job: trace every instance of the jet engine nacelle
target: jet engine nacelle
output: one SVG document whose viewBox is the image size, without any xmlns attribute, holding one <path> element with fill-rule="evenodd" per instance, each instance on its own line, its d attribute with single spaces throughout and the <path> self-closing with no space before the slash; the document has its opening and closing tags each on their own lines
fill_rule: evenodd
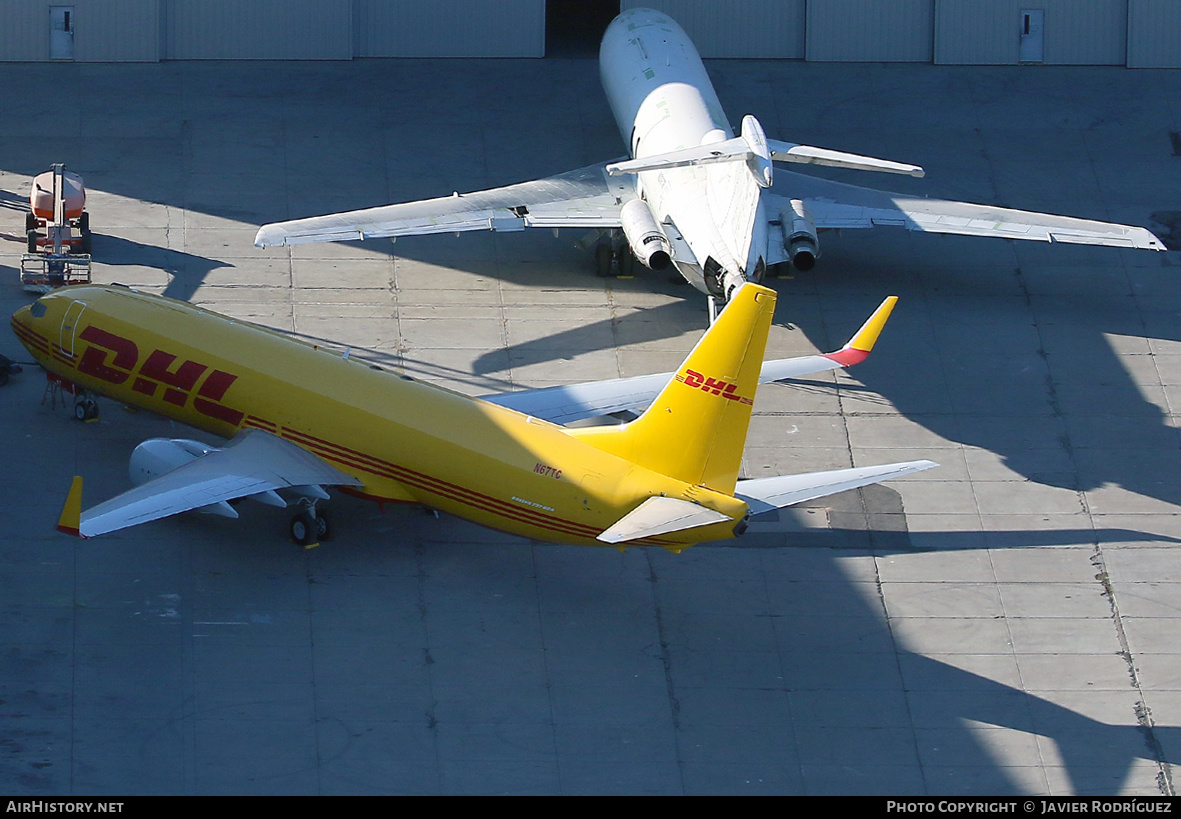
<svg viewBox="0 0 1181 819">
<path fill-rule="evenodd" d="M 131 456 L 129 466 L 129 475 L 132 482 L 137 486 L 198 458 L 217 448 L 193 440 L 155 438 L 144 441 L 136 447 Z"/>
<path fill-rule="evenodd" d="M 792 199 L 780 212 L 780 220 L 784 238 L 784 245 L 791 263 L 797 270 L 806 271 L 811 270 L 820 254 L 818 237 L 813 218 L 805 203 L 798 199 Z"/>
<path fill-rule="evenodd" d="M 646 266 L 657 271 L 667 268 L 671 264 L 672 249 L 671 244 L 659 226 L 646 202 L 637 198 L 626 203 L 621 210 L 621 219 L 623 230 L 633 254 Z"/>
</svg>

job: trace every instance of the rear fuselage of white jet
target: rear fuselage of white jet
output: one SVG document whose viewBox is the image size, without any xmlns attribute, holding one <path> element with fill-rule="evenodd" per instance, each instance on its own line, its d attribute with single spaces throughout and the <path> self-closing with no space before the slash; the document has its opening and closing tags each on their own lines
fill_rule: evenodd
<svg viewBox="0 0 1181 819">
<path fill-rule="evenodd" d="M 666 15 L 649 9 L 633 9 L 618 16 L 608 27 L 601 44 L 599 65 L 603 87 L 619 128 L 635 160 L 735 137 L 694 45 L 680 27 Z M 729 162 L 700 166 L 643 171 L 636 175 L 636 188 L 676 250 L 675 263 L 688 281 L 724 299 L 742 280 L 760 280 L 764 272 L 768 221 L 763 215 L 762 189 L 746 162 Z M 684 246 L 688 245 L 692 258 L 685 258 Z"/>
</svg>

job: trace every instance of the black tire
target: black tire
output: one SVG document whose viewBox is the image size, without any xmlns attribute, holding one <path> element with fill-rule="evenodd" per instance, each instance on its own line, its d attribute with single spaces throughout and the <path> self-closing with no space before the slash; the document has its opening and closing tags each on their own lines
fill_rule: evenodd
<svg viewBox="0 0 1181 819">
<path fill-rule="evenodd" d="M 332 535 L 332 528 L 329 519 L 322 514 L 315 517 L 315 521 L 318 532 L 318 539 L 321 541 L 326 541 L 330 539 Z"/>
<path fill-rule="evenodd" d="M 36 229 L 29 229 L 27 232 L 27 251 L 30 253 L 37 253 L 37 238 L 38 238 Z"/>
<path fill-rule="evenodd" d="M 86 234 L 90 232 L 90 219 L 88 211 L 83 211 L 79 219 L 79 228 L 82 233 Z"/>
<path fill-rule="evenodd" d="M 92 235 L 87 229 L 82 235 L 79 246 L 81 254 L 88 255 L 92 254 Z"/>
<path fill-rule="evenodd" d="M 595 247 L 595 271 L 597 276 L 604 278 L 611 276 L 612 264 L 612 251 L 610 245 L 606 243 L 601 243 Z"/>
<path fill-rule="evenodd" d="M 292 518 L 290 524 L 290 533 L 293 541 L 298 545 L 306 547 L 318 542 L 319 525 L 314 517 L 307 512 L 301 512 Z"/>
<path fill-rule="evenodd" d="M 620 248 L 617 257 L 619 278 L 631 278 L 635 276 L 637 269 L 642 265 L 629 247 L 625 246 Z"/>
<path fill-rule="evenodd" d="M 83 422 L 89 419 L 89 410 L 85 401 L 79 400 L 74 403 L 74 416 L 78 421 Z"/>
<path fill-rule="evenodd" d="M 37 217 L 30 211 L 25 214 L 25 227 L 26 233 L 30 230 L 35 230 L 38 223 Z"/>
</svg>

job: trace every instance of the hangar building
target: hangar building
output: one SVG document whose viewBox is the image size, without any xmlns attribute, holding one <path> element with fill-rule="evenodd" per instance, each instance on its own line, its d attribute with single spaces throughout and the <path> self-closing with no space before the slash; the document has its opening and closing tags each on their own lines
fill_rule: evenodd
<svg viewBox="0 0 1181 819">
<path fill-rule="evenodd" d="M 599 0 L 289 0 L 0 0 L 0 61 L 64 61 L 97 62 L 220 59 L 347 59 L 371 57 L 538 57 L 557 54 L 594 54 L 603 29 L 621 4 Z M 1008 64 L 1119 65 L 1130 67 L 1181 67 L 1181 2 L 1170 0 L 851 0 L 623 0 L 622 8 L 645 4 L 666 11 L 686 29 L 704 57 L 799 59 L 813 61 L 932 62 L 938 64 L 1004 65 Z"/>
</svg>

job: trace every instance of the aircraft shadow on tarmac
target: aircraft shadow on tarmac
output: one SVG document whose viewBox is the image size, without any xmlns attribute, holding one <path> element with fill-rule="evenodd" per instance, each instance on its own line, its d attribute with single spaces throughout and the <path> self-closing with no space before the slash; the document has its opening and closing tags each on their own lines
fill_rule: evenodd
<svg viewBox="0 0 1181 819">
<path fill-rule="evenodd" d="M 143 244 L 117 236 L 95 233 L 93 240 L 93 256 L 106 264 L 117 267 L 132 266 L 156 269 L 169 274 L 169 282 L 162 295 L 187 301 L 196 289 L 195 283 L 200 283 L 212 270 L 233 266 L 226 262 L 180 251 Z"/>
<path fill-rule="evenodd" d="M 1070 792 L 1082 795 L 1118 794 L 1135 767 L 1146 763 L 1157 768 L 1156 781 L 1162 793 L 1172 793 L 1171 767 L 1181 762 L 1181 727 L 1156 725 L 1139 692 L 1128 724 L 1107 724 L 1024 690 L 913 651 L 882 612 L 880 596 L 869 606 L 864 583 L 857 589 L 836 559 L 843 554 L 873 553 L 879 557 L 916 552 L 905 532 L 833 528 L 793 532 L 787 536 L 792 548 L 827 547 L 812 558 L 799 558 L 808 570 L 790 572 L 808 580 L 771 586 L 774 626 L 790 689 L 798 693 L 798 704 L 831 707 L 831 713 L 805 716 L 803 721 L 831 727 L 832 732 L 800 726 L 795 697 L 790 697 L 802 760 L 846 762 L 844 785 L 831 782 L 832 792 L 858 792 L 859 764 L 850 762 L 855 753 L 827 750 L 837 743 L 864 743 L 866 766 L 875 754 L 921 771 L 922 781 L 908 782 L 900 772 L 897 790 L 910 792 L 1015 795 L 1037 791 L 1035 783 L 1005 764 L 997 748 L 1020 746 L 1019 739 L 988 738 L 988 727 L 1003 728 L 1038 737 L 1039 755 L 1048 769 L 1061 765 Z M 931 532 L 932 552 L 1006 548 L 1031 549 L 1096 542 L 1095 538 L 1176 543 L 1172 538 L 1119 529 L 992 532 L 984 540 L 978 532 Z M 685 631 L 668 639 L 677 654 L 692 655 L 695 639 L 703 652 L 713 645 L 745 645 L 745 637 L 709 632 L 708 641 Z M 701 549 L 760 548 L 760 533 L 740 540 L 704 545 Z M 882 727 L 907 725 L 914 728 L 912 748 L 888 730 L 870 730 L 868 724 Z M 1136 686 L 1136 671 L 1123 651 L 1131 686 Z M 784 535 L 770 536 L 766 545 L 783 549 Z M 889 487 L 875 486 L 871 492 L 896 495 Z M 786 563 L 796 560 L 788 550 L 779 552 Z M 662 568 L 675 574 L 675 568 L 666 562 Z M 991 664 L 1002 675 L 1002 663 Z M 664 620 L 676 621 L 666 610 Z"/>
</svg>

